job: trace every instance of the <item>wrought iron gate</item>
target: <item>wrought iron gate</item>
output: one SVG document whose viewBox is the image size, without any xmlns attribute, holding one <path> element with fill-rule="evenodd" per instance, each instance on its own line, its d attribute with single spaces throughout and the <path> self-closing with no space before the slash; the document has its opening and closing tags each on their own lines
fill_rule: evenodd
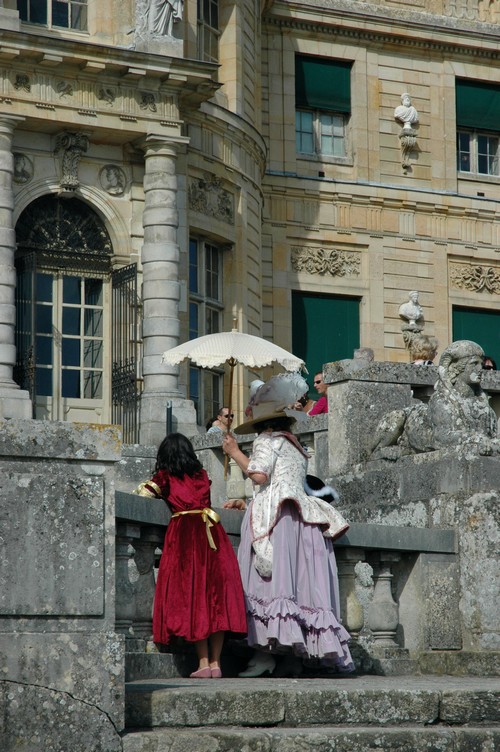
<svg viewBox="0 0 500 752">
<path fill-rule="evenodd" d="M 16 259 L 16 271 L 17 275 L 16 290 L 16 327 L 15 331 L 16 361 L 14 368 L 14 379 L 21 388 L 28 391 L 33 407 L 33 416 L 34 418 L 35 395 L 35 364 L 36 360 L 35 349 L 35 294 L 36 254 L 32 253 Z"/>
<path fill-rule="evenodd" d="M 132 264 L 112 272 L 112 421 L 122 426 L 124 443 L 138 443 L 139 437 L 138 409 L 142 380 L 140 371 L 141 357 L 141 341 L 139 337 L 139 316 L 141 305 L 138 295 L 137 264 Z"/>
</svg>

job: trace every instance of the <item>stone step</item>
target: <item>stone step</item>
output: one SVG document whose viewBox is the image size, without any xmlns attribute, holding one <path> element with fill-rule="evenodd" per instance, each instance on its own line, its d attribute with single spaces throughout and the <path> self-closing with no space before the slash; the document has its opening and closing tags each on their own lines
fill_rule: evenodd
<svg viewBox="0 0 500 752">
<path fill-rule="evenodd" d="M 427 727 L 411 726 L 403 728 L 393 728 L 373 726 L 358 726 L 353 728 L 325 727 L 312 726 L 305 728 L 281 728 L 257 729 L 241 728 L 161 729 L 126 733 L 123 738 L 123 752 L 239 752 L 325 752 L 371 752 L 378 750 L 385 752 L 493 752 L 500 749 L 500 730 L 481 727 Z"/>
<path fill-rule="evenodd" d="M 500 725 L 500 679 L 492 677 L 415 676 L 411 677 L 355 676 L 334 678 L 296 679 L 172 679 L 130 682 L 126 686 L 126 727 L 137 730 L 161 727 L 260 727 L 359 726 L 396 727 L 405 725 L 426 726 L 438 724 L 457 725 Z"/>
</svg>

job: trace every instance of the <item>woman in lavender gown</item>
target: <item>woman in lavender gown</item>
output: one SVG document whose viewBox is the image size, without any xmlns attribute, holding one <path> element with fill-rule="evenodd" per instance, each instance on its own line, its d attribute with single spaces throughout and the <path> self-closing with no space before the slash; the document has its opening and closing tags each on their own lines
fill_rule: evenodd
<svg viewBox="0 0 500 752">
<path fill-rule="evenodd" d="M 253 481 L 254 494 L 243 519 L 238 557 L 245 595 L 249 645 L 255 649 L 254 656 L 240 676 L 251 677 L 272 674 L 276 667 L 276 656 L 286 655 L 280 666 L 282 675 L 300 675 L 303 658 L 313 659 L 325 666 L 336 666 L 341 672 L 354 669 L 348 646 L 349 634 L 339 622 L 339 603 L 337 569 L 332 541 L 345 532 L 349 525 L 328 502 L 304 490 L 308 456 L 290 428 L 300 414 L 288 409 L 307 390 L 307 385 L 299 374 L 281 374 L 260 387 L 253 404 L 253 418 L 235 429 L 236 434 L 258 433 L 250 458 L 241 451 L 234 436 L 227 433 L 223 443 L 224 450 Z"/>
</svg>

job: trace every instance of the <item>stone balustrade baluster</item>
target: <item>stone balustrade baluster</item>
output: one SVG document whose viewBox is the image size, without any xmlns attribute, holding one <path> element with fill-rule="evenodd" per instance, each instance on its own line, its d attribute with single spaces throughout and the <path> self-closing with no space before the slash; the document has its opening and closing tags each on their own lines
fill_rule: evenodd
<svg viewBox="0 0 500 752">
<path fill-rule="evenodd" d="M 135 588 L 129 577 L 129 564 L 132 554 L 132 546 L 140 537 L 140 526 L 128 523 L 118 523 L 116 534 L 116 550 L 115 555 L 116 559 L 115 600 L 115 630 L 129 638 L 134 637 L 133 626 L 136 614 Z"/>
<path fill-rule="evenodd" d="M 156 549 L 162 546 L 164 538 L 164 530 L 159 527 L 146 526 L 141 529 L 141 535 L 139 540 L 134 540 L 133 547 L 135 552 L 134 559 L 137 570 L 137 578 L 133 584 L 135 595 L 135 610 L 133 626 L 133 631 L 136 638 L 142 639 L 148 642 L 152 640 L 152 611 L 155 589 L 155 573 L 154 569 Z"/>
<path fill-rule="evenodd" d="M 374 564 L 374 574 L 375 584 L 372 602 L 368 608 L 367 621 L 376 643 L 380 646 L 397 647 L 396 632 L 399 622 L 399 604 L 393 599 L 392 588 L 392 581 L 393 577 L 392 568 L 393 564 L 401 559 L 400 553 L 381 551 L 376 557 Z"/>
<path fill-rule="evenodd" d="M 355 567 L 358 562 L 364 560 L 365 554 L 364 549 L 354 548 L 336 549 L 336 557 L 338 569 L 341 620 L 344 627 L 348 630 L 352 637 L 356 638 L 362 629 L 364 624 L 364 616 L 363 607 L 357 596 L 355 586 L 356 577 L 355 572 Z"/>
</svg>

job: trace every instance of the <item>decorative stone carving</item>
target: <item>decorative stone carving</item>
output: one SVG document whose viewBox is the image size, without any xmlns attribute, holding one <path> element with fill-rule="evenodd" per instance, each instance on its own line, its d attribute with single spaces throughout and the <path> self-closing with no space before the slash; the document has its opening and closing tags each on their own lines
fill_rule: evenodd
<svg viewBox="0 0 500 752">
<path fill-rule="evenodd" d="M 114 104 L 116 97 L 116 93 L 114 89 L 110 87 L 99 87 L 97 94 L 97 99 L 106 103 L 111 106 Z"/>
<path fill-rule="evenodd" d="M 321 248 L 292 247 L 291 252 L 291 262 L 293 270 L 299 272 L 304 271 L 310 274 L 315 274 L 335 276 L 357 276 L 360 272 L 360 254 L 351 252 L 334 250 L 328 250 Z"/>
<path fill-rule="evenodd" d="M 67 96 L 72 96 L 74 92 L 73 86 L 71 82 L 64 80 L 60 80 L 56 85 L 56 89 L 60 97 L 61 98 Z"/>
<path fill-rule="evenodd" d="M 496 415 L 489 405 L 489 399 L 481 387 L 482 364 L 483 350 L 478 344 L 468 340 L 461 340 L 453 343 L 444 350 L 440 360 L 435 390 L 428 403 L 417 402 L 403 409 L 392 411 L 384 416 L 377 427 L 372 447 L 373 456 L 392 459 L 405 455 L 461 446 L 481 455 L 489 455 L 500 452 Z"/>
<path fill-rule="evenodd" d="M 450 264 L 450 282 L 454 287 L 475 292 L 481 292 L 486 291 L 492 294 L 500 294 L 500 270 L 490 266 L 459 264 Z"/>
<path fill-rule="evenodd" d="M 140 107 L 143 110 L 148 110 L 152 112 L 157 112 L 157 108 L 155 95 L 153 93 L 145 92 L 141 92 L 141 96 Z"/>
<path fill-rule="evenodd" d="M 222 180 L 211 174 L 207 174 L 204 178 L 198 178 L 190 180 L 188 192 L 189 204 L 189 208 L 194 211 L 213 217 L 229 224 L 234 224 L 234 202 L 232 194 L 222 187 Z"/>
<path fill-rule="evenodd" d="M 62 173 L 60 183 L 61 188 L 65 191 L 73 191 L 78 188 L 79 184 L 78 173 L 78 167 L 82 154 L 86 152 L 89 146 L 89 138 L 84 134 L 80 132 L 71 133 L 65 131 L 57 136 L 56 140 L 55 155 L 63 151 L 62 162 Z"/>
<path fill-rule="evenodd" d="M 24 91 L 28 93 L 31 91 L 31 87 L 30 80 L 28 76 L 24 74 L 17 74 L 16 79 L 14 84 L 14 88 L 18 91 Z"/>
<path fill-rule="evenodd" d="M 124 193 L 126 185 L 126 177 L 124 171 L 116 165 L 111 164 L 107 164 L 100 170 L 99 177 L 100 183 L 103 189 L 112 195 L 121 195 Z"/>
<path fill-rule="evenodd" d="M 419 118 L 417 110 L 411 103 L 411 99 L 409 94 L 405 92 L 401 96 L 401 105 L 397 106 L 394 111 L 394 118 L 404 126 L 399 134 L 402 162 L 403 168 L 407 169 L 411 166 L 410 161 L 410 156 L 416 147 L 416 132 L 412 126 L 418 123 Z"/>
<path fill-rule="evenodd" d="M 14 166 L 13 179 L 16 184 L 23 184 L 28 182 L 32 179 L 34 172 L 33 164 L 30 159 L 25 155 L 21 153 L 14 153 Z"/>
</svg>

